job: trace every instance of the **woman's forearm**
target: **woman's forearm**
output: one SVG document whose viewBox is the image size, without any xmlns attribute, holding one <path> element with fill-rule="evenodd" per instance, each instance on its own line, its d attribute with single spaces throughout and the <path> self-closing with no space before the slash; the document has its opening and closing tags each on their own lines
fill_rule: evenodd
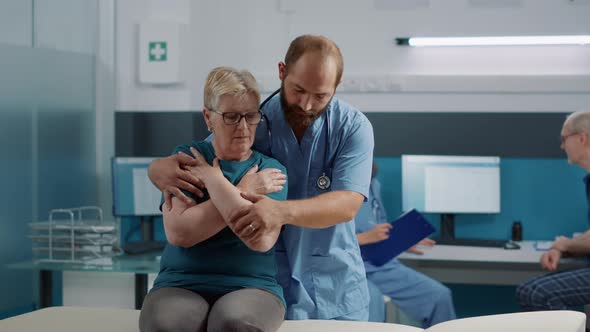
<svg viewBox="0 0 590 332">
<path fill-rule="evenodd" d="M 211 200 L 190 207 L 174 196 L 172 210 L 168 210 L 165 206 L 163 215 L 164 227 L 167 239 L 172 245 L 188 248 L 208 239 L 222 230 L 227 226 L 224 220 Z"/>
<path fill-rule="evenodd" d="M 164 225 L 168 241 L 172 244 L 183 247 L 190 247 L 203 241 L 216 234 L 227 226 L 225 222 L 231 218 L 233 212 L 244 206 L 253 204 L 241 197 L 239 190 L 220 173 L 218 176 L 211 176 L 205 181 L 210 198 L 208 201 L 189 207 L 182 201 L 175 197 L 173 199 L 173 209 L 169 211 L 164 206 Z"/>
<path fill-rule="evenodd" d="M 223 175 L 208 177 L 205 183 L 210 197 L 210 199 L 224 220 L 229 221 L 232 216 L 232 213 L 244 206 L 253 204 L 251 202 L 241 197 L 240 190 L 227 180 Z"/>
</svg>

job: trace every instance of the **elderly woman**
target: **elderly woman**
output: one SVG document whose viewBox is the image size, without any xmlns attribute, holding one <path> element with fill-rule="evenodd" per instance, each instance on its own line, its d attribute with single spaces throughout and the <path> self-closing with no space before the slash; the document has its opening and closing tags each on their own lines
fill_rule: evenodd
<svg viewBox="0 0 590 332">
<path fill-rule="evenodd" d="M 285 174 L 286 170 L 280 163 L 251 149 L 257 126 L 263 117 L 259 109 L 260 95 L 254 78 L 249 72 L 220 67 L 211 71 L 205 84 L 203 113 L 207 126 L 214 136 L 211 142 L 201 141 L 177 147 L 175 153 L 184 153 L 194 156 L 199 163 L 189 170 L 203 181 L 206 189 L 202 197 L 193 197 L 198 203 L 192 207 L 176 197 L 162 205 L 165 232 L 168 242 L 161 259 L 161 269 L 152 289 L 144 301 L 139 323 L 141 331 L 276 331 L 281 324 L 285 313 L 285 303 L 281 289 L 276 280 L 276 266 L 273 247 L 280 229 L 262 234 L 255 232 L 256 225 L 250 224 L 240 229 L 231 229 L 226 223 L 239 208 L 251 203 L 240 196 L 241 190 L 253 189 L 243 187 L 246 177 L 257 170 L 279 169 Z M 286 183 L 283 175 L 278 190 L 272 193 L 262 192 L 275 199 L 285 200 L 287 193 Z M 248 238 L 251 248 L 246 246 L 241 239 Z"/>
</svg>

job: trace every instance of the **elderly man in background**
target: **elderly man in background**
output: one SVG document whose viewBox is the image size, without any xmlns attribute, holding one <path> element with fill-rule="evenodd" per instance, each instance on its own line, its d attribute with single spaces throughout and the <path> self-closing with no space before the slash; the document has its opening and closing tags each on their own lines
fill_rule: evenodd
<svg viewBox="0 0 590 332">
<path fill-rule="evenodd" d="M 531 279 L 518 286 L 516 293 L 518 302 L 524 310 L 564 310 L 583 305 L 590 304 L 590 268 L 582 268 L 569 271 L 553 273 Z M 590 173 L 590 112 L 586 111 L 578 111 L 568 116 L 562 127 L 561 134 L 561 148 L 566 152 L 569 163 L 578 165 Z M 562 236 L 558 237 L 549 250 L 542 255 L 540 262 L 542 267 L 549 271 L 556 271 L 561 258 L 565 256 L 590 256 L 590 230 L 582 234 L 573 238 Z M 590 223 L 590 174 L 583 178 L 589 209 L 587 213 L 588 222 Z"/>
</svg>

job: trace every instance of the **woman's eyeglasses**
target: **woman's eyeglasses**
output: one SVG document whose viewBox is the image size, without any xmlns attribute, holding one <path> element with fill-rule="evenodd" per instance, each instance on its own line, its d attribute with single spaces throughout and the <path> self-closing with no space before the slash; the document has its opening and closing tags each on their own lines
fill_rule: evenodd
<svg viewBox="0 0 590 332">
<path fill-rule="evenodd" d="M 236 124 L 240 122 L 242 118 L 245 118 L 246 122 L 251 125 L 256 125 L 260 123 L 262 118 L 262 111 L 248 112 L 243 114 L 236 112 L 219 112 L 211 109 L 210 111 L 221 115 L 225 124 L 232 125 Z"/>
<path fill-rule="evenodd" d="M 571 137 L 575 135 L 577 135 L 580 133 L 570 133 L 572 134 L 565 135 L 561 135 L 560 138 L 560 142 L 562 145 L 565 144 L 565 143 L 569 137 Z"/>
</svg>

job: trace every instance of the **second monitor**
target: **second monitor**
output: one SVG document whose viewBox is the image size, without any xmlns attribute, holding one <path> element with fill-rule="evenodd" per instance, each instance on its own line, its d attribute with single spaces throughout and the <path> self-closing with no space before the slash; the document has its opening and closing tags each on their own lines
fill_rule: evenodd
<svg viewBox="0 0 590 332">
<path fill-rule="evenodd" d="M 496 156 L 447 156 L 425 155 L 402 155 L 402 207 L 405 212 L 413 208 L 425 213 L 441 213 L 441 236 L 438 242 L 453 244 L 457 242 L 454 236 L 454 214 L 487 214 L 500 212 L 500 158 Z M 501 246 L 501 243 L 489 243 L 493 246 Z M 479 241 L 481 245 L 485 245 L 483 241 Z"/>
<path fill-rule="evenodd" d="M 129 254 L 137 254 L 151 251 L 162 250 L 166 243 L 162 241 L 154 241 L 154 217 L 163 215 L 159 209 L 162 194 L 151 182 L 148 177 L 148 170 L 150 163 L 156 158 L 146 157 L 113 157 L 112 162 L 113 215 L 117 217 L 138 217 L 140 221 L 141 233 L 141 241 L 124 243 L 123 250 Z"/>
</svg>

